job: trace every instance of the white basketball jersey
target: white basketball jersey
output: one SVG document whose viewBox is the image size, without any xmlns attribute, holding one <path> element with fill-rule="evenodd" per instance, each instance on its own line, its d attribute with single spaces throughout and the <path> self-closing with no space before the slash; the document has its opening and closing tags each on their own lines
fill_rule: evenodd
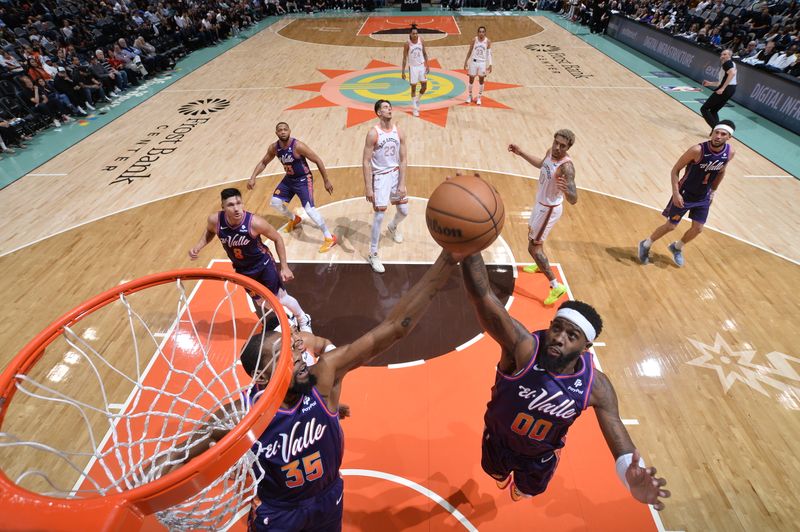
<svg viewBox="0 0 800 532">
<path fill-rule="evenodd" d="M 554 161 L 549 153 L 544 159 L 540 171 L 539 184 L 537 192 L 536 201 L 541 204 L 547 206 L 555 206 L 563 203 L 563 193 L 558 189 L 555 177 L 558 167 L 566 162 L 571 160 L 568 155 L 558 161 Z"/>
<path fill-rule="evenodd" d="M 477 36 L 475 39 L 472 52 L 471 59 L 480 62 L 486 62 L 488 55 L 488 45 L 489 41 L 487 37 L 481 42 Z"/>
<path fill-rule="evenodd" d="M 400 138 L 397 130 L 397 126 L 393 125 L 392 130 L 388 132 L 381 129 L 380 125 L 375 125 L 378 137 L 373 150 L 371 162 L 373 174 L 379 174 L 384 173 L 399 167 L 400 163 Z"/>
<path fill-rule="evenodd" d="M 409 45 L 408 56 L 409 65 L 413 67 L 423 66 L 424 64 L 423 45 L 421 37 L 418 37 L 417 43 L 413 43 L 409 38 L 408 45 Z"/>
</svg>

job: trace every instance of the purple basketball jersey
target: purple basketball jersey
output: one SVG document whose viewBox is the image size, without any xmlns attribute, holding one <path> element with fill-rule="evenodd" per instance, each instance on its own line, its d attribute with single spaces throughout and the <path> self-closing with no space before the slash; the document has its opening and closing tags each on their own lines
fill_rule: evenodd
<svg viewBox="0 0 800 532">
<path fill-rule="evenodd" d="M 730 145 L 726 143 L 721 151 L 713 152 L 709 141 L 700 144 L 702 151 L 702 157 L 699 162 L 688 165 L 685 173 L 679 183 L 679 190 L 685 202 L 696 202 L 705 201 L 709 195 L 710 188 L 720 171 L 724 169 L 728 161 L 730 153 Z"/>
<path fill-rule="evenodd" d="M 322 494 L 340 478 L 339 471 L 344 453 L 344 437 L 339 422 L 338 413 L 331 413 L 315 387 L 311 394 L 301 396 L 297 404 L 289 410 L 279 409 L 267 428 L 253 447 L 266 474 L 258 485 L 257 494 L 263 502 L 294 503 Z M 251 397 L 258 397 L 255 387 L 251 392 Z"/>
<path fill-rule="evenodd" d="M 286 173 L 286 177 L 298 179 L 306 178 L 311 172 L 307 163 L 306 158 L 295 153 L 295 146 L 298 139 L 290 138 L 288 144 L 285 148 L 281 146 L 280 140 L 276 142 L 276 150 L 277 156 L 283 165 Z"/>
<path fill-rule="evenodd" d="M 594 370 L 591 353 L 585 352 L 580 355 L 576 372 L 569 375 L 554 374 L 539 367 L 537 361 L 542 344 L 541 338 L 545 331 L 538 331 L 533 333 L 535 343 L 533 356 L 527 366 L 515 375 L 505 375 L 498 369 L 490 400 L 484 417 L 486 428 L 493 439 L 512 452 L 526 456 L 538 456 L 564 447 L 564 438 L 570 426 L 588 406 L 594 375 Z"/>
<path fill-rule="evenodd" d="M 268 248 L 264 245 L 259 236 L 254 237 L 251 233 L 252 213 L 246 211 L 242 224 L 232 227 L 228 224 L 223 210 L 218 212 L 217 234 L 226 252 L 234 267 L 235 271 L 244 275 L 252 274 L 261 270 L 270 263 L 274 264 L 273 258 Z"/>
</svg>

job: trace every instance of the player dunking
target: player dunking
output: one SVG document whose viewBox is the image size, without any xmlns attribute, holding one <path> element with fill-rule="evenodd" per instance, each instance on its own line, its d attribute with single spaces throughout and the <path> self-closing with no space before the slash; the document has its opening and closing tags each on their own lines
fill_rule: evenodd
<svg viewBox="0 0 800 532">
<path fill-rule="evenodd" d="M 464 68 L 468 72 L 469 80 L 467 104 L 471 103 L 473 98 L 472 88 L 476 75 L 479 79 L 479 90 L 476 102 L 477 105 L 481 105 L 481 99 L 484 89 L 484 83 L 486 75 L 492 73 L 492 63 L 491 42 L 486 36 L 486 27 L 480 26 L 477 31 L 477 35 L 471 44 L 465 61 Z"/>
<path fill-rule="evenodd" d="M 485 426 L 482 442 L 482 469 L 495 479 L 500 490 L 510 485 L 510 494 L 514 501 L 544 492 L 556 469 L 568 429 L 587 407 L 593 407 L 602 433 L 616 461 L 617 474 L 636 500 L 663 510 L 664 503 L 658 499 L 669 497 L 670 493 L 662 488 L 667 482 L 655 476 L 656 468 L 646 468 L 619 415 L 616 395 L 609 378 L 593 367 L 592 355 L 588 350 L 602 329 L 602 319 L 590 305 L 577 301 L 567 301 L 561 305 L 548 329 L 531 333 L 509 314 L 492 290 L 482 257 L 477 253 L 463 260 L 462 269 L 465 287 L 482 327 L 501 346 L 501 356 L 496 368 L 496 378 L 484 418 Z"/>
<path fill-rule="evenodd" d="M 406 80 L 406 65 L 409 65 L 409 78 L 413 108 L 413 116 L 419 116 L 419 101 L 426 91 L 427 87 L 427 75 L 429 71 L 427 52 L 416 25 L 412 25 L 408 41 L 404 45 L 402 65 L 402 78 Z M 416 95 L 416 86 L 418 82 L 420 86 L 419 96 Z"/>
<path fill-rule="evenodd" d="M 264 285 L 277 296 L 280 302 L 294 314 L 301 330 L 311 332 L 311 319 L 302 309 L 298 301 L 287 293 L 284 287 L 284 283 L 292 280 L 294 276 L 288 266 L 284 242 L 275 228 L 262 218 L 245 210 L 240 191 L 235 188 L 227 188 L 221 191 L 222 210 L 209 215 L 205 232 L 195 246 L 189 250 L 190 260 L 197 260 L 200 251 L 217 235 L 236 272 L 246 276 Z M 280 261 L 279 271 L 268 247 L 261 241 L 261 235 L 273 241 Z M 259 297 L 251 294 L 258 316 L 262 316 L 261 302 Z"/>
<path fill-rule="evenodd" d="M 329 231 L 322 216 L 315 207 L 313 192 L 313 175 L 308 165 L 307 159 L 316 164 L 322 177 L 325 188 L 329 194 L 333 194 L 333 186 L 329 180 L 325 166 L 320 157 L 304 143 L 292 137 L 289 125 L 285 122 L 279 122 L 276 127 L 277 142 L 270 145 L 266 153 L 255 168 L 247 184 L 249 190 L 254 189 L 257 177 L 274 158 L 278 157 L 284 167 L 286 174 L 276 188 L 269 204 L 289 220 L 285 230 L 288 234 L 303 221 L 300 217 L 292 214 L 286 205 L 297 194 L 302 206 L 308 215 L 323 232 L 324 241 L 319 250 L 320 254 L 329 251 L 337 242 L 337 237 Z"/>
<path fill-rule="evenodd" d="M 688 149 L 674 165 L 671 172 L 672 198 L 662 213 L 666 218 L 665 223 L 657 228 L 648 238 L 638 243 L 638 257 L 642 264 L 648 264 L 650 248 L 654 242 L 675 229 L 684 215 L 688 212 L 692 222 L 691 226 L 678 241 L 671 243 L 668 248 L 672 254 L 674 263 L 679 267 L 684 266 L 683 247 L 698 236 L 704 228 L 715 193 L 724 177 L 727 165 L 733 158 L 735 153 L 734 149 L 728 142 L 731 138 L 735 129 L 734 123 L 729 120 L 722 120 L 714 128 L 709 140 Z M 685 168 L 684 176 L 679 179 L 679 173 Z"/>
<path fill-rule="evenodd" d="M 437 291 L 446 284 L 459 259 L 443 251 L 421 280 L 406 293 L 383 322 L 352 343 L 330 350 L 309 368 L 297 351 L 293 351 L 293 373 L 289 388 L 278 411 L 253 448 L 266 474 L 256 487 L 260 504 L 251 512 L 249 526 L 250 531 L 297 531 L 301 530 L 340 531 L 342 526 L 343 504 L 343 481 L 339 473 L 344 451 L 344 437 L 339 421 L 337 390 L 347 373 L 363 365 L 410 332 L 425 312 Z M 250 339 L 241 354 L 242 367 L 256 382 L 248 398 L 252 402 L 257 401 L 271 375 L 274 343 L 256 335 Z M 203 452 L 227 433 L 223 428 L 210 431 L 210 438 L 193 446 L 185 461 Z M 206 434 L 200 433 L 191 438 L 195 439 Z"/>
<path fill-rule="evenodd" d="M 362 164 L 366 200 L 373 205 L 374 212 L 368 261 L 374 271 L 382 274 L 385 269 L 378 256 L 378 247 L 383 219 L 390 202 L 396 206 L 396 214 L 387 228 L 395 242 L 402 243 L 403 237 L 398 226 L 408 214 L 408 201 L 405 182 L 407 161 L 405 136 L 392 121 L 392 104 L 386 100 L 378 100 L 373 107 L 380 121 L 368 130 L 363 151 Z"/>
<path fill-rule="evenodd" d="M 528 273 L 542 272 L 547 276 L 551 289 L 549 295 L 544 301 L 545 306 L 553 304 L 566 292 L 566 288 L 558 282 L 550 267 L 548 258 L 543 249 L 545 239 L 563 212 L 564 196 L 570 204 L 576 204 L 578 200 L 575 182 L 575 168 L 567 152 L 575 141 L 575 134 L 566 128 L 555 132 L 553 144 L 542 159 L 524 152 L 516 144 L 510 144 L 507 150 L 521 157 L 540 170 L 539 184 L 535 203 L 532 207 L 529 221 L 528 250 L 535 263 L 522 269 Z"/>
</svg>

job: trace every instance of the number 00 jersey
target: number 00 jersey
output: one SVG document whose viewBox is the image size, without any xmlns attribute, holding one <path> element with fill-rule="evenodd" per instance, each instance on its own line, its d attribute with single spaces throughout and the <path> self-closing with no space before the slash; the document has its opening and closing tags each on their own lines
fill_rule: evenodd
<svg viewBox="0 0 800 532">
<path fill-rule="evenodd" d="M 526 367 L 513 376 L 505 375 L 498 369 L 490 400 L 484 418 L 486 427 L 494 439 L 511 451 L 526 456 L 538 456 L 563 447 L 565 435 L 572 424 L 588 406 L 594 374 L 591 352 L 585 352 L 580 355 L 576 372 L 569 375 L 554 374 L 539 367 L 536 359 L 550 355 L 539 352 L 542 345 L 541 338 L 545 331 L 536 331 L 534 335 L 534 354 Z"/>
<path fill-rule="evenodd" d="M 297 404 L 289 410 L 279 409 L 253 449 L 267 474 L 258 484 L 257 495 L 263 502 L 293 503 L 321 494 L 338 479 L 344 450 L 344 437 L 339 423 L 338 414 L 329 412 L 317 389 L 313 388 L 311 394 L 301 396 Z M 258 399 L 256 388 L 252 388 L 250 401 Z"/>
</svg>

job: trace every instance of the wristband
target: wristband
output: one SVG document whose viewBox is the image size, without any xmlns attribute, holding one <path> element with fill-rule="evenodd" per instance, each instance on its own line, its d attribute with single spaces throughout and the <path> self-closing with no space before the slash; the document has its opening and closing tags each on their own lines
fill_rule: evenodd
<svg viewBox="0 0 800 532">
<path fill-rule="evenodd" d="M 324 352 L 325 353 L 326 353 L 335 349 L 336 349 L 336 346 L 333 344 L 331 343 L 325 347 Z"/>
<path fill-rule="evenodd" d="M 621 455 L 617 458 L 616 463 L 616 471 L 618 476 L 623 484 L 630 490 L 630 487 L 626 478 L 626 472 L 632 462 L 633 453 L 629 453 Z M 643 468 L 645 467 L 644 460 L 640 457 L 638 465 Z"/>
</svg>

